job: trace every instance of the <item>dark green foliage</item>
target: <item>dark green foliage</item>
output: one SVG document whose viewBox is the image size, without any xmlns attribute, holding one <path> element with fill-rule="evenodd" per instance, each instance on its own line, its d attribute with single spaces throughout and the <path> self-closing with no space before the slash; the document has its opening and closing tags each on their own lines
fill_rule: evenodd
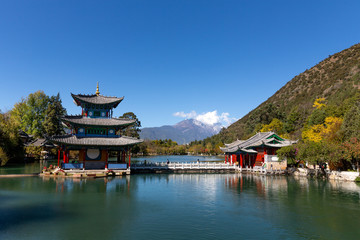
<svg viewBox="0 0 360 240">
<path fill-rule="evenodd" d="M 294 132 L 299 123 L 300 119 L 300 115 L 297 109 L 298 109 L 296 106 L 295 108 L 291 110 L 291 111 L 287 117 L 285 122 L 284 125 L 284 130 L 287 134 L 288 133 Z"/>
<path fill-rule="evenodd" d="M 322 109 L 315 109 L 309 117 L 307 123 L 307 125 L 316 125 L 324 123 L 325 118 L 328 116 L 324 108 L 320 108 Z"/>
<path fill-rule="evenodd" d="M 19 135 L 19 128 L 14 121 L 11 121 L 9 114 L 4 114 L 0 113 L 0 165 L 2 166 L 9 162 L 19 161 L 23 159 L 24 153 L 23 145 L 21 139 Z"/>
<path fill-rule="evenodd" d="M 43 126 L 45 134 L 49 136 L 60 135 L 64 133 L 63 125 L 62 124 L 60 118 L 66 114 L 66 112 L 65 108 L 63 108 L 59 93 L 55 96 L 51 96 L 46 110 L 45 113 L 45 119 L 43 123 Z"/>
<path fill-rule="evenodd" d="M 311 142 L 301 143 L 297 144 L 298 152 L 298 153 L 297 157 L 303 161 L 315 165 L 328 162 L 334 164 L 335 164 L 341 160 L 343 156 L 343 151 L 340 145 L 339 144 L 326 141 L 323 141 L 319 142 Z"/>
<path fill-rule="evenodd" d="M 167 139 L 163 140 L 147 140 L 137 146 L 139 146 L 139 152 L 140 152 L 145 155 L 149 154 L 154 155 L 154 154 L 167 155 L 185 155 L 186 153 L 186 146 L 182 145 L 178 145 L 177 142 L 173 141 L 170 139 Z"/>
<path fill-rule="evenodd" d="M 283 160 L 286 159 L 288 164 L 296 164 L 297 156 L 297 150 L 296 146 L 293 145 L 291 146 L 284 147 L 280 149 L 276 152 L 279 158 L 279 160 Z"/>
<path fill-rule="evenodd" d="M 121 131 L 121 135 L 137 138 L 139 139 L 140 137 L 139 133 L 140 131 L 141 123 L 138 119 L 136 115 L 132 112 L 126 112 L 128 113 L 124 113 L 120 118 L 131 119 L 136 119 L 135 124 L 129 126 Z"/>
<path fill-rule="evenodd" d="M 347 113 L 345 114 L 343 123 L 341 127 L 342 132 L 345 140 L 348 140 L 354 137 L 360 138 L 360 108 L 359 103 L 355 103 Z"/>
</svg>

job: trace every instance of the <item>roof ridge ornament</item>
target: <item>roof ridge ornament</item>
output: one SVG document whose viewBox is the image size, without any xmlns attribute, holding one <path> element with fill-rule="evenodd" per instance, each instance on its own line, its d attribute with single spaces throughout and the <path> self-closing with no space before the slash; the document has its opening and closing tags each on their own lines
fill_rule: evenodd
<svg viewBox="0 0 360 240">
<path fill-rule="evenodd" d="M 96 93 L 95 93 L 98 97 L 100 95 L 99 88 L 99 82 L 97 82 L 97 84 Z"/>
</svg>

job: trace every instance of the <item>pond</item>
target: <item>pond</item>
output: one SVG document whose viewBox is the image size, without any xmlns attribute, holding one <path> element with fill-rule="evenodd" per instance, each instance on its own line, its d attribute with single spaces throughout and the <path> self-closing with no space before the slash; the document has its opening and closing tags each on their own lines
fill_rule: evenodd
<svg viewBox="0 0 360 240">
<path fill-rule="evenodd" d="M 0 239 L 211 239 L 356 239 L 360 233 L 358 226 L 360 218 L 360 186 L 352 182 L 337 182 L 280 176 L 261 176 L 242 174 L 141 174 L 121 177 L 90 179 L 75 179 L 30 177 L 24 178 L 0 178 Z M 30 168 L 25 171 L 33 171 L 37 167 L 33 165 L 34 169 Z M 13 171 L 24 172 L 25 170 L 18 169 Z"/>
</svg>

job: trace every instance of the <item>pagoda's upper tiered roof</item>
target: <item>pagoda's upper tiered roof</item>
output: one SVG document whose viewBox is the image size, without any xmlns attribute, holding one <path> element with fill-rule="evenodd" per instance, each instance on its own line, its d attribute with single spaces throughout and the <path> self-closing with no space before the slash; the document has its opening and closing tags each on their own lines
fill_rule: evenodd
<svg viewBox="0 0 360 240">
<path fill-rule="evenodd" d="M 82 125 L 91 126 L 116 127 L 125 127 L 133 124 L 137 121 L 135 119 L 115 118 L 90 118 L 84 117 L 81 115 L 69 115 L 71 116 L 66 116 L 60 119 L 64 122 L 68 123 L 71 125 L 81 126 Z"/>
<path fill-rule="evenodd" d="M 143 140 L 125 136 L 119 137 L 105 138 L 107 137 L 76 137 L 78 136 L 71 134 L 67 134 L 69 135 L 57 136 L 51 137 L 50 140 L 56 143 L 61 145 L 74 146 L 103 147 L 118 147 L 129 146 L 137 144 L 143 142 Z"/>
<path fill-rule="evenodd" d="M 225 144 L 225 147 L 221 148 L 220 149 L 224 152 L 236 152 L 240 151 L 250 153 L 256 153 L 258 152 L 252 148 L 263 146 L 274 147 L 278 148 L 282 147 L 289 146 L 297 142 L 298 141 L 294 141 L 282 138 L 275 133 L 273 132 L 260 132 L 246 140 L 238 140 L 234 142 L 229 144 Z"/>
<path fill-rule="evenodd" d="M 81 106 L 81 103 L 85 103 L 99 105 L 112 105 L 112 107 L 116 108 L 119 103 L 125 98 L 123 97 L 119 98 L 117 97 L 113 97 L 105 96 L 98 94 L 87 95 L 79 94 L 78 95 L 70 93 L 73 98 L 77 106 Z"/>
</svg>

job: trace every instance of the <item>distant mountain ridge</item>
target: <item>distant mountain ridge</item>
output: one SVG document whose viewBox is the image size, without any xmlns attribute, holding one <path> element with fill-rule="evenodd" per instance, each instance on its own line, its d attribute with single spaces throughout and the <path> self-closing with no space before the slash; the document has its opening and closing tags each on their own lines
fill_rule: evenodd
<svg viewBox="0 0 360 240">
<path fill-rule="evenodd" d="M 170 139 L 177 142 L 179 144 L 185 144 L 197 140 L 201 140 L 205 138 L 210 137 L 219 132 L 222 128 L 220 124 L 210 125 L 205 124 L 197 120 L 193 119 L 186 119 L 174 125 L 167 125 L 159 127 L 145 128 L 141 129 L 140 136 L 143 139 L 155 140 L 166 139 Z"/>
</svg>

